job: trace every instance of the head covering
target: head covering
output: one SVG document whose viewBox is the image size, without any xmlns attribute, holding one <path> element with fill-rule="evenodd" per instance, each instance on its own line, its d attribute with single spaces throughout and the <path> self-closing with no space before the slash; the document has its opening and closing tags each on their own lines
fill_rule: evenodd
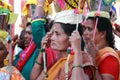
<svg viewBox="0 0 120 80">
<path fill-rule="evenodd" d="M 101 14 L 97 15 L 97 11 L 93 11 L 89 12 L 86 16 L 86 20 L 88 17 L 100 16 L 98 17 L 104 17 L 109 19 L 110 17 L 109 13 L 105 11 L 100 11 L 100 13 Z"/>
<path fill-rule="evenodd" d="M 114 3 L 114 0 L 113 0 L 90 0 L 90 4 L 89 2 L 90 7 L 90 11 L 87 15 L 86 18 L 90 17 L 89 16 L 91 17 L 94 16 L 92 17 L 97 16 L 104 17 L 110 19 L 110 17 L 109 12 L 113 1 Z M 98 11 L 99 7 L 100 7 L 100 10 L 98 14 Z M 101 5 L 100 4 L 101 2 Z M 100 5 L 100 6 L 99 6 L 99 5 Z"/>
<path fill-rule="evenodd" d="M 1 5 L 0 6 L 0 17 L 3 16 L 7 15 L 7 22 L 10 24 L 16 23 L 15 22 L 17 19 L 18 15 L 13 13 L 12 12 L 12 5 L 8 3 L 4 0 L 0 0 Z"/>
<path fill-rule="evenodd" d="M 76 15 L 75 10 L 71 9 L 73 10 L 65 10 L 57 13 L 54 19 L 54 23 L 55 22 L 65 23 L 66 25 L 66 23 L 73 24 L 81 23 L 83 21 L 82 14 L 77 14 Z"/>
</svg>

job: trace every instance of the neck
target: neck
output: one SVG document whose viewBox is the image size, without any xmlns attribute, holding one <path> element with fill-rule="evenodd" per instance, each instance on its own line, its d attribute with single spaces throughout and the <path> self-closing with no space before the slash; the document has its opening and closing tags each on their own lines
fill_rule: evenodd
<svg viewBox="0 0 120 80">
<path fill-rule="evenodd" d="M 99 50 L 105 48 L 105 47 L 109 47 L 109 43 L 108 45 L 107 41 L 103 41 L 98 45 L 97 45 L 99 49 Z"/>
<path fill-rule="evenodd" d="M 69 54 L 65 51 L 60 51 L 62 52 L 57 52 L 57 55 L 56 56 L 57 60 L 61 58 L 65 57 Z"/>
</svg>

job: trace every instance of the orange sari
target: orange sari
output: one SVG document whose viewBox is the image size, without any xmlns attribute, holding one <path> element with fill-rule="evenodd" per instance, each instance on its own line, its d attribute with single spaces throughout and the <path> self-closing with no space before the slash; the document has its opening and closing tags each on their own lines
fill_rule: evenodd
<svg viewBox="0 0 120 80">
<path fill-rule="evenodd" d="M 58 61 L 50 68 L 48 72 L 48 76 L 47 80 L 65 80 L 66 79 L 65 70 L 65 63 L 67 59 L 67 57 L 63 57 L 65 58 L 58 59 L 60 60 Z M 87 57 L 86 56 L 87 60 L 85 60 L 87 61 L 83 60 L 84 65 L 84 69 L 85 69 L 87 70 L 84 72 L 89 72 L 91 75 L 90 76 L 90 78 L 92 74 L 92 77 L 94 76 L 94 72 L 93 68 L 90 67 L 94 65 L 89 61 Z M 70 80 L 70 79 L 72 72 L 73 61 L 74 55 L 71 55 L 70 60 L 69 58 L 69 62 L 68 66 L 69 64 L 68 72 L 68 76 L 69 80 Z M 88 67 L 90 68 L 88 70 L 87 66 Z M 85 68 L 85 67 L 86 67 L 86 68 Z"/>
<path fill-rule="evenodd" d="M 107 74 L 105 73 L 110 74 L 116 74 L 114 75 L 113 75 L 115 79 L 116 80 L 120 80 L 120 60 L 119 55 L 115 52 L 117 51 L 113 51 L 115 50 L 109 47 L 105 47 L 104 49 L 99 50 L 99 52 L 96 58 L 97 63 L 99 71 L 101 72 L 99 73 L 103 73 Z M 115 68 L 119 70 L 115 70 L 118 71 L 118 72 L 113 71 L 115 72 L 111 71 Z M 114 66 L 114 63 L 118 65 L 116 66 Z M 107 71 L 101 69 L 105 69 L 106 67 L 107 69 L 106 68 Z M 107 66 L 107 65 L 111 65 L 112 66 Z M 113 65 L 113 69 L 112 67 Z M 112 62 L 113 61 L 115 62 Z"/>
</svg>

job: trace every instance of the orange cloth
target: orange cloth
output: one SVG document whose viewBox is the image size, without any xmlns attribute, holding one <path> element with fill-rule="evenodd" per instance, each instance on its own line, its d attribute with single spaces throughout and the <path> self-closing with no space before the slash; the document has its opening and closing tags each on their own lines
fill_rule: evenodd
<svg viewBox="0 0 120 80">
<path fill-rule="evenodd" d="M 113 75 L 115 79 L 113 80 L 119 80 L 119 75 L 120 71 L 119 73 L 120 68 L 119 70 L 120 67 L 120 63 L 119 56 L 112 48 L 108 47 L 105 48 L 100 50 L 98 56 L 96 58 L 97 63 L 99 70 L 100 74 L 109 74 Z"/>
<path fill-rule="evenodd" d="M 61 80 L 65 80 L 65 69 L 64 71 L 65 67 L 62 67 L 66 65 L 65 64 L 67 57 L 63 57 L 65 58 L 61 58 L 58 62 L 57 60 L 56 65 L 55 63 L 51 69 L 50 67 L 50 70 L 48 72 L 48 76 L 47 80 L 58 80 L 56 79 Z M 71 73 L 70 75 L 71 72 L 70 72 L 72 68 L 72 65 L 70 64 L 73 59 L 73 55 L 71 55 L 69 62 L 69 69 L 68 73 L 70 74 L 68 74 L 70 77 Z M 61 74 L 63 75 L 58 75 Z"/>
<path fill-rule="evenodd" d="M 10 76 L 9 72 L 10 68 L 9 66 L 1 68 L 0 69 L 0 79 L 2 80 L 26 80 L 24 78 L 21 74 L 16 68 L 12 66 L 12 74 L 11 79 L 9 79 L 10 77 L 8 76 Z"/>
<path fill-rule="evenodd" d="M 66 79 L 65 70 L 65 63 L 67 59 L 67 57 L 66 57 L 59 59 L 48 71 L 48 76 L 47 80 L 65 80 Z M 84 69 L 85 73 L 89 76 L 90 79 L 92 79 L 94 75 L 94 71 L 95 71 L 92 65 L 94 64 L 91 63 L 91 59 L 89 59 L 88 54 L 84 53 L 83 52 L 83 57 L 84 61 L 83 59 Z M 72 72 L 73 61 L 74 55 L 71 55 L 71 56 L 68 62 L 69 62 L 68 65 L 69 66 L 68 71 L 68 78 L 70 79 Z"/>
</svg>

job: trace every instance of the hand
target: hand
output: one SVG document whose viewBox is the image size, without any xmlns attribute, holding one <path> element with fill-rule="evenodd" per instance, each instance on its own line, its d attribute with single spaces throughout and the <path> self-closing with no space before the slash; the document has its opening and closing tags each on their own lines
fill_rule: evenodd
<svg viewBox="0 0 120 80">
<path fill-rule="evenodd" d="M 95 44 L 93 40 L 89 38 L 87 41 L 86 45 L 85 43 L 86 46 L 85 47 L 87 51 L 91 56 L 93 60 L 94 64 L 96 64 L 95 60 L 96 62 L 96 57 L 98 52 L 98 48 Z"/>
<path fill-rule="evenodd" d="M 79 51 L 77 50 L 81 50 L 81 37 L 78 31 L 73 31 L 73 32 L 69 38 L 70 43 L 71 41 L 71 46 L 74 52 Z"/>
<path fill-rule="evenodd" d="M 49 47 L 50 45 L 51 40 L 50 40 L 52 33 L 51 32 L 47 32 L 46 36 L 42 38 L 42 47 Z"/>
<path fill-rule="evenodd" d="M 118 36 L 120 37 L 120 25 L 116 24 L 115 26 L 114 33 Z"/>
</svg>

